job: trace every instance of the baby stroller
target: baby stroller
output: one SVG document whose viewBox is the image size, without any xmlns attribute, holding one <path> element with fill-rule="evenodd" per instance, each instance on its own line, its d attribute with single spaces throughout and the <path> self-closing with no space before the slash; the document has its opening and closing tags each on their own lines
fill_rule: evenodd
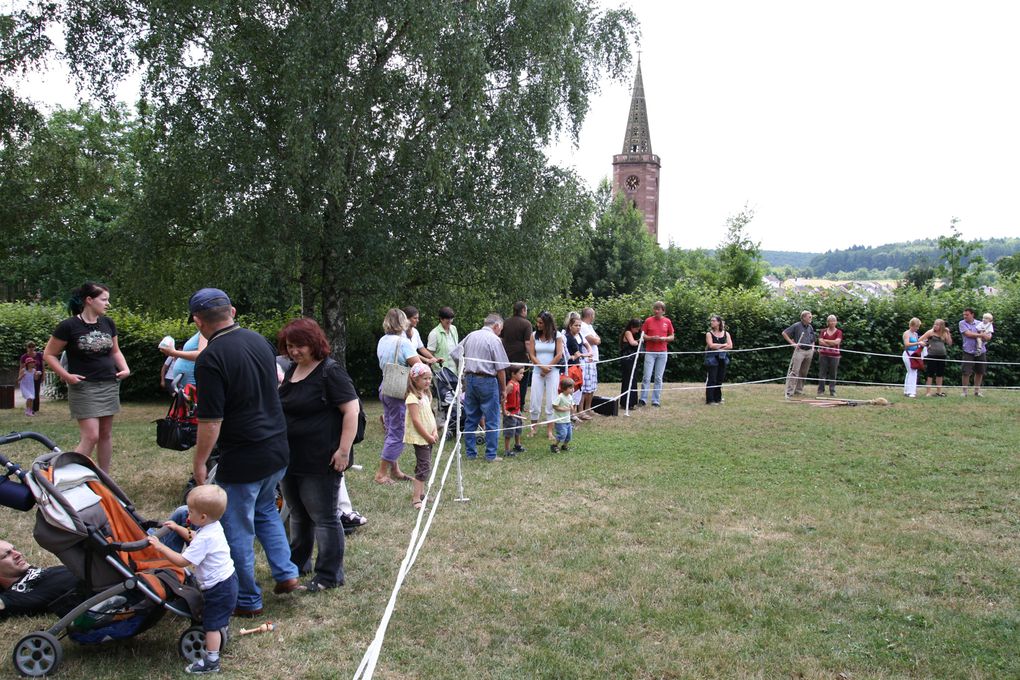
<svg viewBox="0 0 1020 680">
<path fill-rule="evenodd" d="M 457 430 L 457 424 L 459 420 L 461 430 L 463 430 L 465 416 L 460 401 L 457 397 L 458 376 L 453 371 L 445 367 L 441 367 L 436 370 L 434 366 L 433 379 L 433 385 L 436 396 L 436 401 L 438 406 L 437 423 L 441 429 L 446 422 L 447 416 L 451 410 L 449 432 L 444 430 L 443 437 L 454 437 Z"/>
<path fill-rule="evenodd" d="M 156 624 L 167 611 L 190 620 L 191 624 L 179 639 L 179 652 L 188 661 L 198 661 L 204 654 L 204 633 L 200 625 L 203 605 L 202 594 L 182 568 L 173 565 L 148 544 L 146 529 L 159 527 L 159 522 L 143 520 L 122 490 L 86 456 L 75 452 L 63 452 L 50 440 L 39 433 L 25 432 L 0 436 L 0 445 L 30 438 L 43 444 L 50 452 L 38 457 L 27 474 L 0 455 L 0 462 L 21 481 L 4 480 L 5 493 L 0 499 L 13 508 L 28 510 L 34 501 L 38 511 L 33 535 L 39 546 L 56 555 L 83 585 L 87 598 L 46 630 L 31 632 L 16 643 L 13 654 L 14 668 L 23 676 L 38 677 L 54 673 L 62 661 L 61 637 L 66 636 L 83 645 L 134 637 Z M 27 487 L 13 495 L 12 485 Z M 20 496 L 20 502 L 6 502 L 14 496 Z"/>
</svg>

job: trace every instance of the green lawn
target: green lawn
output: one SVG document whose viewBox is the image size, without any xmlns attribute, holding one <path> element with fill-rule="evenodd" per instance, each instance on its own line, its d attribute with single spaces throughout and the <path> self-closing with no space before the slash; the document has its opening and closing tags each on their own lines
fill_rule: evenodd
<svg viewBox="0 0 1020 680">
<path fill-rule="evenodd" d="M 888 397 L 893 406 L 822 409 L 783 400 L 781 385 L 729 389 L 723 407 L 705 407 L 700 389 L 667 391 L 662 409 L 643 409 L 629 418 L 601 418 L 578 429 L 570 454 L 550 454 L 542 437 L 526 440 L 527 454 L 505 463 L 464 462 L 466 503 L 455 503 L 451 478 L 428 540 L 401 593 L 375 677 L 384 678 L 1019 678 L 1020 667 L 1020 497 L 1016 425 L 1020 394 L 996 391 L 985 399 L 902 399 L 896 389 L 847 389 L 845 397 Z M 414 521 L 408 487 L 379 487 L 371 482 L 380 440 L 377 404 L 369 404 L 369 436 L 356 455 L 366 469 L 348 476 L 354 503 L 370 523 L 347 542 L 345 589 L 315 596 L 266 596 L 266 618 L 279 626 L 275 634 L 235 639 L 224 660 L 224 669 L 236 677 L 350 678 L 376 630 Z M 189 456 L 155 448 L 153 419 L 163 414 L 165 404 L 130 405 L 115 423 L 114 476 L 145 513 L 156 516 L 173 508 L 190 469 Z M 182 677 L 175 641 L 186 622 L 170 617 L 135 640 L 87 649 L 67 641 L 61 676 L 71 678 Z M 29 421 L 18 411 L 0 411 L 0 430 L 22 429 L 27 422 L 71 449 L 77 432 L 63 404 L 45 404 L 43 415 Z M 38 565 L 55 562 L 31 543 L 32 516 L 0 508 L 0 535 L 13 539 Z M 9 645 L 47 620 L 19 619 L 0 622 L 0 636 Z M 21 443 L 2 452 L 27 464 L 40 449 Z M 272 584 L 260 557 L 260 581 Z M 7 661 L 0 673 L 14 675 Z"/>
</svg>

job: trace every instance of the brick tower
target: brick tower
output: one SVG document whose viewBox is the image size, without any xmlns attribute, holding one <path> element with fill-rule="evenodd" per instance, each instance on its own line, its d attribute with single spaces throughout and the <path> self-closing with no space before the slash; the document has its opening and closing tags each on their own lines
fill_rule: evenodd
<svg viewBox="0 0 1020 680">
<path fill-rule="evenodd" d="M 644 214 L 645 224 L 653 238 L 658 242 L 658 216 L 660 159 L 652 151 L 645 99 L 644 95 L 640 61 L 639 61 L 636 74 L 622 152 L 613 157 L 613 185 L 614 195 L 622 192 Z"/>
</svg>

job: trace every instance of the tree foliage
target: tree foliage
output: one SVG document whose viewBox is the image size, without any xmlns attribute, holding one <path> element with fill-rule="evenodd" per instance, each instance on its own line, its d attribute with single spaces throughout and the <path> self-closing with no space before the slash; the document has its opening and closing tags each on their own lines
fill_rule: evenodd
<svg viewBox="0 0 1020 680">
<path fill-rule="evenodd" d="M 996 269 L 1000 275 L 1006 278 L 1020 278 L 1020 253 L 1016 253 L 1012 255 L 1000 258 L 995 264 Z"/>
<path fill-rule="evenodd" d="M 148 270 L 170 250 L 188 262 L 191 283 L 250 282 L 236 294 L 255 303 L 300 289 L 303 308 L 323 320 L 336 351 L 345 350 L 347 318 L 386 303 L 445 295 L 525 296 L 566 289 L 583 227 L 591 222 L 591 201 L 575 175 L 548 165 L 543 150 L 558 134 L 576 134 L 602 74 L 622 77 L 629 63 L 628 36 L 636 23 L 628 10 L 599 10 L 584 0 L 473 3 L 384 1 L 340 3 L 271 3 L 260 0 L 214 0 L 174 3 L 148 0 L 68 0 L 68 52 L 74 70 L 102 93 L 135 64 L 143 64 L 143 117 L 151 135 L 143 162 L 142 199 L 133 214 L 141 240 L 149 245 L 135 266 Z M 521 257 L 537 265 L 537 270 L 518 265 Z"/>
<path fill-rule="evenodd" d="M 58 298 L 87 278 L 114 283 L 122 274 L 122 258 L 134 248 L 121 220 L 134 196 L 138 172 L 132 156 L 137 126 L 124 109 L 111 109 L 105 114 L 85 104 L 74 110 L 57 109 L 28 139 L 0 147 L 0 165 L 5 169 L 0 181 L 0 228 L 6 265 L 0 275 L 0 281 L 11 291 L 22 291 L 47 299 Z"/>
<path fill-rule="evenodd" d="M 41 121 L 41 116 L 32 103 L 19 96 L 10 81 L 19 75 L 23 75 L 39 65 L 50 52 L 52 45 L 46 33 L 46 28 L 56 15 L 57 5 L 53 2 L 26 2 L 18 9 L 0 14 L 0 149 L 26 139 Z"/>
<path fill-rule="evenodd" d="M 716 253 L 720 263 L 720 274 L 719 287 L 724 288 L 760 288 L 766 267 L 761 257 L 760 243 L 756 243 L 750 240 L 745 233 L 748 224 L 753 220 L 754 212 L 746 204 L 743 210 L 727 219 L 727 232 Z"/>
<path fill-rule="evenodd" d="M 938 241 L 938 246 L 941 252 L 941 261 L 936 270 L 939 276 L 948 288 L 973 288 L 977 286 L 979 276 L 985 269 L 986 265 L 983 257 L 974 253 L 981 248 L 981 241 L 964 241 L 957 227 L 960 218 L 953 217 L 950 222 L 951 234 L 947 236 L 939 236 Z"/>
<path fill-rule="evenodd" d="M 934 286 L 937 273 L 936 268 L 931 265 L 932 264 L 925 259 L 910 267 L 904 275 L 904 283 L 919 290 L 932 290 Z"/>
<path fill-rule="evenodd" d="M 597 298 L 630 293 L 650 283 L 655 273 L 657 245 L 648 232 L 642 213 L 621 194 L 613 196 L 608 180 L 603 180 L 598 189 L 596 198 L 599 216 L 593 227 L 586 234 L 584 251 L 573 270 L 572 292 L 576 296 L 591 295 Z"/>
</svg>

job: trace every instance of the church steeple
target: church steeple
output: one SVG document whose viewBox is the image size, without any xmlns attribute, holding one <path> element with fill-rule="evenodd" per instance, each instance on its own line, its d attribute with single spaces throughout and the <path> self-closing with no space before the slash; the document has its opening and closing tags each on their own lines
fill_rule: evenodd
<svg viewBox="0 0 1020 680">
<path fill-rule="evenodd" d="M 613 189 L 615 195 L 623 194 L 644 216 L 644 220 L 650 234 L 657 240 L 658 236 L 659 175 L 661 166 L 659 157 L 652 152 L 640 60 L 639 60 L 633 88 L 622 153 L 613 156 Z"/>
<path fill-rule="evenodd" d="M 652 150 L 644 92 L 640 60 L 639 60 L 633 87 L 630 108 L 622 151 L 621 154 L 651 154 Z"/>
</svg>

